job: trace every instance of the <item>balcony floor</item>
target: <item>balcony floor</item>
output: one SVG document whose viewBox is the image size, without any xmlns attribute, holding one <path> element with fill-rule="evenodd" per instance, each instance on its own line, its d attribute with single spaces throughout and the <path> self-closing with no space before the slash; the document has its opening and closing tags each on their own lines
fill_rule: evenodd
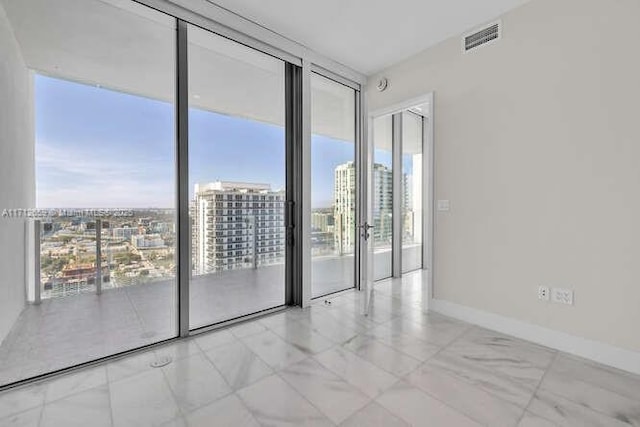
<svg viewBox="0 0 640 427">
<path fill-rule="evenodd" d="M 27 305 L 0 346 L 0 385 L 10 383 L 172 338 L 176 335 L 177 326 L 176 293 L 175 281 L 158 281 L 152 283 L 105 290 L 101 295 L 87 293 L 45 300 L 39 305 Z M 194 277 L 191 284 L 190 309 L 190 324 L 192 329 L 209 325 L 279 306 L 284 305 L 284 269 L 281 264 L 253 269 L 228 271 L 210 275 Z M 353 282 L 353 256 L 314 258 L 312 273 L 314 294 L 323 295 L 348 288 Z"/>
</svg>

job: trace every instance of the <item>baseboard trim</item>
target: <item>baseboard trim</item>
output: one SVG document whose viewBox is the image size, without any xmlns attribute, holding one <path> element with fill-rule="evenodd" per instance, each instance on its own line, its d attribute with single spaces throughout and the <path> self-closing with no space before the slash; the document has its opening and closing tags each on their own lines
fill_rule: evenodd
<svg viewBox="0 0 640 427">
<path fill-rule="evenodd" d="M 640 353 L 624 349 L 600 342 L 579 337 L 533 324 L 443 300 L 433 299 L 429 301 L 429 310 L 463 321 L 545 346 L 629 372 L 640 375 Z"/>
</svg>

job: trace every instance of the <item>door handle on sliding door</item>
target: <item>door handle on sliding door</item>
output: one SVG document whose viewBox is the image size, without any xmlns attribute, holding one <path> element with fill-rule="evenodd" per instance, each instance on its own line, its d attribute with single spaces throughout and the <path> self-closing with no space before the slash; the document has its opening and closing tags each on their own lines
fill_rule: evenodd
<svg viewBox="0 0 640 427">
<path fill-rule="evenodd" d="M 285 214 L 285 219 L 286 235 L 287 245 L 293 246 L 294 242 L 294 226 L 295 228 L 294 219 L 294 214 L 295 210 L 294 209 L 295 203 L 292 201 L 286 201 Z"/>
<path fill-rule="evenodd" d="M 375 227 L 371 225 L 366 222 L 364 224 L 357 226 L 362 230 L 361 232 L 361 236 L 365 239 L 363 240 L 368 240 L 370 236 L 369 230 L 374 228 Z"/>
</svg>

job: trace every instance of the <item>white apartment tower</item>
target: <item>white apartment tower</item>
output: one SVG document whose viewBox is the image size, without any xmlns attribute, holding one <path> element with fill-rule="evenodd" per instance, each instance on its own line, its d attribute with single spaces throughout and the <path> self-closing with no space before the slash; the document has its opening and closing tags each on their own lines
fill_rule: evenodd
<svg viewBox="0 0 640 427">
<path fill-rule="evenodd" d="M 227 270 L 249 268 L 284 262 L 285 252 L 285 238 L 284 213 L 285 195 L 284 191 L 273 191 L 268 184 L 218 181 L 203 185 L 196 184 L 194 190 L 194 199 L 192 203 L 192 258 L 194 274 L 204 274 Z"/>
<path fill-rule="evenodd" d="M 335 249 L 339 254 L 350 253 L 354 250 L 354 240 L 356 220 L 355 216 L 356 190 L 356 185 L 355 166 L 353 161 L 337 166 L 334 173 L 334 239 Z"/>
<path fill-rule="evenodd" d="M 355 212 L 356 189 L 355 162 L 349 162 L 337 166 L 335 170 L 334 197 L 335 201 L 334 210 L 335 225 L 334 232 L 335 248 L 338 253 L 349 253 L 353 251 L 355 243 L 356 211 Z M 392 177 L 392 170 L 381 164 L 375 163 L 374 167 L 373 186 L 374 193 L 373 208 L 373 220 L 374 224 L 373 235 L 376 242 L 391 242 L 392 234 L 392 224 L 391 219 L 393 198 Z"/>
<path fill-rule="evenodd" d="M 393 232 L 392 216 L 393 200 L 393 174 L 391 169 L 381 164 L 375 163 L 373 169 L 373 232 L 374 242 L 391 244 Z"/>
</svg>

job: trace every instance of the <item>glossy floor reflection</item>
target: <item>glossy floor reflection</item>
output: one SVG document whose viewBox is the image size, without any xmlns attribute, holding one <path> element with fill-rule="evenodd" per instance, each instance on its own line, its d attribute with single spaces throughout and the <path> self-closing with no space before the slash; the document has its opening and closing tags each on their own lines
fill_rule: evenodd
<svg viewBox="0 0 640 427">
<path fill-rule="evenodd" d="M 350 293 L 318 303 L 306 310 L 293 309 L 219 331 L 208 333 L 106 364 L 0 394 L 0 426 L 300 426 L 542 426 L 640 426 L 640 378 L 531 343 L 422 311 L 423 283 L 421 273 L 413 273 L 400 280 L 382 282 L 376 285 L 372 314 L 367 317 L 360 316 L 360 294 Z M 174 362 L 161 368 L 151 368 L 149 363 L 163 355 L 170 355 Z"/>
</svg>

